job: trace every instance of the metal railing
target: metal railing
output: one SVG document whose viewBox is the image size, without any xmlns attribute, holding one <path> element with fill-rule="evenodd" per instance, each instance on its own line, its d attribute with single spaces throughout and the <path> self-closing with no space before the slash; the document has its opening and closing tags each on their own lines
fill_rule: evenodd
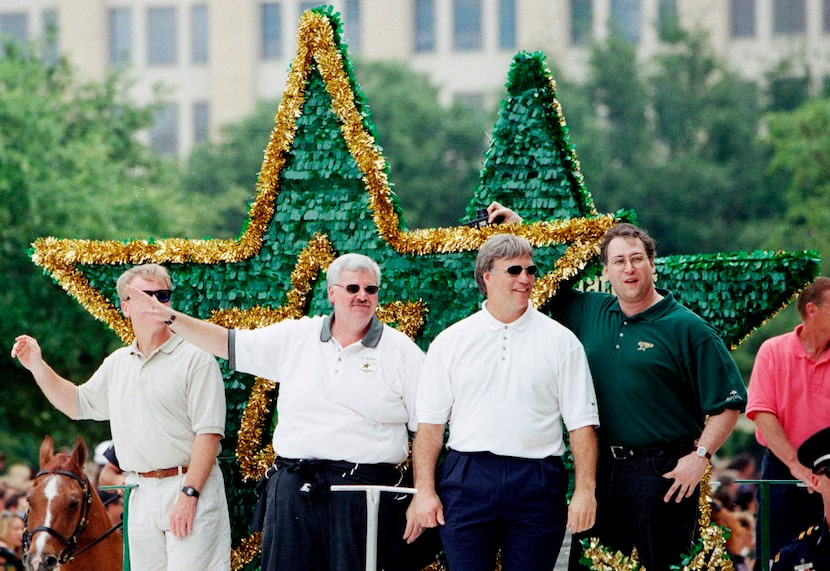
<svg viewBox="0 0 830 571">
<path fill-rule="evenodd" d="M 772 480 L 754 479 L 742 480 L 734 480 L 739 484 L 753 484 L 758 486 L 759 505 L 756 511 L 756 526 L 759 526 L 758 538 L 760 542 L 760 546 L 756 546 L 756 552 L 760 553 L 760 571 L 769 571 L 771 558 L 774 554 L 770 554 L 770 531 L 769 512 L 770 490 L 772 485 L 795 485 L 805 487 L 804 483 L 798 480 Z"/>
<path fill-rule="evenodd" d="M 138 487 L 136 483 L 129 485 L 122 485 L 100 486 L 99 489 L 104 490 L 123 490 L 123 513 L 122 517 L 123 563 L 123 571 L 130 571 L 130 556 L 129 539 L 127 531 L 129 511 L 129 498 L 134 488 Z"/>
</svg>

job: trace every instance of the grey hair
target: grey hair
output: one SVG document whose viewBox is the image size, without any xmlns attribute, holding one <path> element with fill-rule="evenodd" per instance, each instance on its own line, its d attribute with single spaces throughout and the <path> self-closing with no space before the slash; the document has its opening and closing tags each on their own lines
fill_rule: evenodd
<svg viewBox="0 0 830 571">
<path fill-rule="evenodd" d="M 533 253 L 532 247 L 526 239 L 512 234 L 499 234 L 489 238 L 480 248 L 476 259 L 475 272 L 475 280 L 482 294 L 486 296 L 487 294 L 486 284 L 484 280 L 484 274 L 490 271 L 495 260 L 505 258 L 515 258 L 524 256 L 528 256 L 532 257 Z"/>
<path fill-rule="evenodd" d="M 377 263 L 373 260 L 365 255 L 353 253 L 349 253 L 340 256 L 331 264 L 327 270 L 326 275 L 327 284 L 331 285 L 339 283 L 340 277 L 343 271 L 350 271 L 354 272 L 367 271 L 372 271 L 377 281 L 376 285 L 380 286 L 381 280 L 380 268 Z"/>
<path fill-rule="evenodd" d="M 117 282 L 116 287 L 119 298 L 123 301 L 129 297 L 126 292 L 126 288 L 137 276 L 148 280 L 162 282 L 166 289 L 173 289 L 172 280 L 166 268 L 158 264 L 143 264 L 131 268 L 122 273 Z"/>
</svg>

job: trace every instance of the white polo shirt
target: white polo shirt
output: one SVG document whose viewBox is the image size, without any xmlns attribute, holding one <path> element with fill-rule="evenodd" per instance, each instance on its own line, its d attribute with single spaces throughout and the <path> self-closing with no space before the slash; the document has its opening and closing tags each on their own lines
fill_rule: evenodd
<svg viewBox="0 0 830 571">
<path fill-rule="evenodd" d="M 341 347 L 331 334 L 331 316 L 317 316 L 285 321 L 257 330 L 232 330 L 229 342 L 230 364 L 233 369 L 279 382 L 277 408 L 278 422 L 272 439 L 276 455 L 287 458 L 339 460 L 364 463 L 400 463 L 408 456 L 408 426 L 413 431 L 417 428 L 413 413 L 419 376 L 424 357 L 420 348 L 404 334 L 383 324 L 375 316 L 364 339 L 347 347 Z"/>
<path fill-rule="evenodd" d="M 540 458 L 563 455 L 565 449 L 562 431 L 562 421 L 569 431 L 586 426 L 599 425 L 595 393 L 584 349 L 574 334 L 558 323 L 529 306 L 527 311 L 515 322 L 506 325 L 486 311 L 486 302 L 482 310 L 452 325 L 436 337 L 429 348 L 422 372 L 416 406 L 419 422 L 435 424 L 450 422 L 448 447 L 461 452 L 487 451 L 500 455 L 528 458 Z"/>
<path fill-rule="evenodd" d="M 197 434 L 225 434 L 226 402 L 221 372 L 215 357 L 174 335 L 153 353 L 145 356 L 139 350 L 136 344 L 116 350 L 104 360 L 99 368 L 87 382 L 79 386 L 75 396 L 78 419 L 109 420 L 120 468 L 126 471 L 144 472 L 189 464 L 194 439 Z"/>
</svg>

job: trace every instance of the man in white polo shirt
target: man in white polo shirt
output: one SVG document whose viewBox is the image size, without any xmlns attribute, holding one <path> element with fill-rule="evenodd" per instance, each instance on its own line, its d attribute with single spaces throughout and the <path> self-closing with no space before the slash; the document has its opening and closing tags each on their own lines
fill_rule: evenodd
<svg viewBox="0 0 830 571">
<path fill-rule="evenodd" d="M 233 369 L 279 382 L 278 422 L 273 435 L 273 445 L 277 458 L 266 483 L 261 566 L 264 571 L 306 570 L 359 571 L 365 570 L 366 508 L 364 493 L 330 493 L 332 484 L 403 484 L 402 463 L 408 458 L 408 427 L 416 429 L 413 412 L 418 376 L 425 355 L 406 335 L 380 322 L 376 316 L 381 270 L 373 260 L 360 254 L 346 254 L 336 259 L 327 270 L 327 291 L 333 314 L 289 320 L 255 330 L 232 330 L 173 311 L 146 295 L 144 312 L 162 322 L 193 343 L 229 361 Z M 402 568 L 402 537 L 408 496 L 383 494 L 380 507 L 378 567 L 390 571 Z"/>
<path fill-rule="evenodd" d="M 554 567 L 567 525 L 575 533 L 593 526 L 596 507 L 594 494 L 597 448 L 595 429 L 599 422 L 593 385 L 583 347 L 572 333 L 535 309 L 529 302 L 536 271 L 529 242 L 522 238 L 506 234 L 491 237 L 479 250 L 475 271 L 476 282 L 487 299 L 480 311 L 446 329 L 431 343 L 422 372 L 417 401 L 418 430 L 413 445 L 415 487 L 418 491 L 409 507 L 406 537 L 411 542 L 427 528 L 438 526 L 450 569 L 454 571 L 492 571 L 499 548 L 503 571 L 550 571 Z M 575 489 L 570 506 L 566 504 L 568 477 L 561 458 L 565 451 L 562 422 L 569 432 L 575 467 Z M 436 465 L 440 454 L 447 420 L 449 424 L 448 453 L 436 476 Z"/>
<path fill-rule="evenodd" d="M 33 375 L 40 388 L 55 407 L 72 419 L 109 420 L 120 468 L 126 472 L 126 484 L 139 484 L 130 497 L 128 531 L 131 568 L 136 570 L 229 569 L 231 545 L 229 518 L 223 479 L 217 460 L 225 427 L 226 404 L 221 372 L 214 358 L 173 333 L 164 325 L 140 312 L 141 300 L 136 294 L 155 301 L 169 313 L 173 283 L 166 269 L 156 263 L 132 267 L 121 275 L 116 285 L 123 314 L 130 320 L 136 341 L 110 354 L 89 380 L 79 386 L 60 376 L 44 361 L 37 340 L 25 335 L 17 337 L 12 353 Z"/>
</svg>

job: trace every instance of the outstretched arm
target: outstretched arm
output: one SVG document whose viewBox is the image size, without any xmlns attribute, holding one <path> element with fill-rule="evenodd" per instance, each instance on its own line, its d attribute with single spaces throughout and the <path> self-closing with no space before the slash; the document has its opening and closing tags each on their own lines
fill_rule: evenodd
<svg viewBox="0 0 830 571">
<path fill-rule="evenodd" d="M 133 309 L 153 317 L 159 321 L 165 323 L 174 332 L 196 346 L 217 356 L 226 359 L 228 358 L 228 330 L 219 325 L 192 317 L 175 310 L 160 302 L 154 297 L 133 286 L 126 287 Z"/>
<path fill-rule="evenodd" d="M 77 418 L 76 403 L 75 399 L 77 388 L 75 384 L 59 375 L 43 360 L 41 349 L 36 339 L 27 335 L 22 335 L 17 337 L 11 352 L 11 356 L 18 359 L 23 366 L 31 372 L 36 382 L 52 405 L 73 420 Z"/>
</svg>

